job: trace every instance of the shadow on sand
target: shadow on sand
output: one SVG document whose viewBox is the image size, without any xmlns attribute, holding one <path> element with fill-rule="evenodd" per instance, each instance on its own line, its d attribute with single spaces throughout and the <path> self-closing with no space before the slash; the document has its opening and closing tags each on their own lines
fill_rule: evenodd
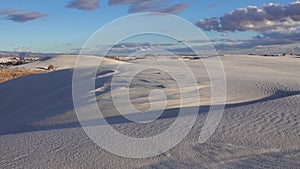
<svg viewBox="0 0 300 169">
<path fill-rule="evenodd" d="M 32 85 L 31 79 L 36 81 L 34 82 L 41 85 L 48 84 L 46 88 L 40 87 L 33 91 L 38 93 L 41 92 L 35 103 L 31 103 L 31 105 L 18 105 L 19 107 L 15 107 L 11 108 L 9 104 L 0 107 L 0 135 L 20 133 L 36 131 L 53 130 L 67 128 L 73 128 L 82 127 L 78 121 L 74 122 L 54 125 L 40 126 L 30 126 L 25 124 L 31 124 L 65 113 L 74 109 L 72 98 L 72 70 L 60 70 L 62 71 L 53 72 L 41 75 L 32 75 L 20 78 L 0 84 L 0 89 L 13 90 L 16 86 L 11 84 L 21 84 L 19 88 L 20 91 L 25 90 Z M 300 91 L 279 91 L 270 96 L 256 100 L 240 103 L 225 105 L 225 108 L 232 108 L 254 104 L 268 101 L 300 94 Z M 121 115 L 111 117 L 106 117 L 105 120 L 110 124 L 115 124 L 134 123 Z M 176 118 L 180 109 L 178 108 L 165 110 L 158 119 L 165 119 Z M 96 87 L 101 87 L 111 77 L 110 75 L 96 80 Z M 102 125 L 101 120 L 105 119 L 85 121 L 84 123 L 93 126 Z M 199 114 L 204 114 L 208 112 L 211 106 L 206 105 L 204 106 L 199 106 Z M 152 113 L 150 112 L 145 112 L 141 113 L 136 113 L 129 116 L 138 116 L 142 117 L 146 113 Z M 102 76 L 109 73 L 113 73 L 110 71 L 105 72 L 100 72 L 97 76 Z M 54 91 L 51 94 L 43 95 L 44 90 Z M 19 97 L 29 97 L 32 91 L 30 91 Z M 60 98 L 60 100 L 51 102 L 53 98 Z M 110 91 L 106 90 L 100 93 L 95 94 L 99 95 Z M 64 80 L 57 81 L 58 78 L 63 78 Z M 0 103 L 6 99 L 0 98 Z M 63 86 L 63 89 L 57 88 Z M 48 106 L 44 106 L 45 104 L 49 104 Z M 182 108 L 186 110 L 190 108 Z M 75 117 L 76 117 L 74 110 L 73 112 Z M 29 111 L 34 110 L 34 113 Z M 24 109 L 20 108 L 24 106 Z M 16 123 L 13 121 L 19 121 Z"/>
</svg>

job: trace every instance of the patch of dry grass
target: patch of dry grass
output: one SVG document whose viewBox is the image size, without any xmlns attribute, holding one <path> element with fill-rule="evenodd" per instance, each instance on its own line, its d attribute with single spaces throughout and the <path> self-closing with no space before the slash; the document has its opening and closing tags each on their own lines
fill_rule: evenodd
<svg viewBox="0 0 300 169">
<path fill-rule="evenodd" d="M 48 71 L 42 70 L 31 70 L 23 69 L 19 69 L 15 68 L 17 69 L 6 69 L 0 70 L 0 83 L 13 79 L 19 77 L 28 75 L 33 74 L 37 74 L 46 72 Z"/>
</svg>

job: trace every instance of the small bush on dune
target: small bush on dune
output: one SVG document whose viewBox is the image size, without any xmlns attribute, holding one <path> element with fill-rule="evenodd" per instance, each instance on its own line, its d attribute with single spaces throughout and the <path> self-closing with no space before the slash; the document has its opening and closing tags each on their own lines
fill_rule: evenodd
<svg viewBox="0 0 300 169">
<path fill-rule="evenodd" d="M 49 71 L 53 71 L 54 70 L 54 66 L 53 65 L 49 65 L 47 69 Z"/>
<path fill-rule="evenodd" d="M 190 60 L 197 60 L 202 59 L 198 56 L 184 56 L 183 59 Z"/>
<path fill-rule="evenodd" d="M 123 61 L 122 60 L 120 57 L 113 56 L 111 59 L 119 61 Z"/>
</svg>

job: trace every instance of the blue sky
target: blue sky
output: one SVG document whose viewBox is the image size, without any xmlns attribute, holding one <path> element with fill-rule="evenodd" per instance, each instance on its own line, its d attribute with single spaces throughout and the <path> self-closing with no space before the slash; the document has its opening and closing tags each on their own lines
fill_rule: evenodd
<svg viewBox="0 0 300 169">
<path fill-rule="evenodd" d="M 300 6 L 297 1 L 291 1 L 283 0 L 279 1 L 259 0 L 230 1 L 210 0 L 176 0 L 172 1 L 168 0 L 145 0 L 151 3 L 142 3 L 142 1 L 132 0 L 53 0 L 49 1 L 31 0 L 1 0 L 0 5 L 0 51 L 26 51 L 49 52 L 72 52 L 81 47 L 92 34 L 101 27 L 110 22 L 129 13 L 154 11 L 171 13 L 183 18 L 195 24 L 201 29 L 205 30 L 205 34 L 211 39 L 217 39 L 238 40 L 239 43 L 234 46 L 226 44 L 219 46 L 226 48 L 234 47 L 238 48 L 248 44 L 250 47 L 254 47 L 253 43 L 266 42 L 259 45 L 281 45 L 275 42 L 281 41 L 277 37 L 292 39 L 283 44 L 290 45 L 298 44 L 298 39 L 291 38 L 300 35 L 298 18 L 300 15 L 297 11 Z M 251 6 L 268 11 L 262 7 L 265 3 L 267 7 L 278 7 L 274 10 L 279 10 L 279 7 L 286 8 L 294 9 L 295 12 L 288 15 L 280 16 L 279 12 L 268 13 L 264 20 L 256 23 L 255 20 L 251 19 L 253 10 L 246 7 Z M 231 17 L 223 17 L 227 14 L 231 11 L 235 11 L 239 12 L 238 8 L 242 8 L 246 11 L 245 18 L 250 27 L 233 27 L 231 22 L 225 19 L 235 18 L 232 13 Z M 266 27 L 267 21 L 274 22 L 274 25 L 292 23 L 287 19 L 286 23 L 279 19 L 269 18 L 274 15 L 278 15 L 278 17 L 292 18 L 293 27 L 289 26 L 290 31 L 286 32 L 282 31 L 284 27 Z M 242 20 L 234 20 L 241 24 Z M 217 27 L 212 24 L 218 23 Z M 262 25 L 257 28 L 256 25 Z M 224 21 L 222 24 L 222 16 Z M 269 43 L 271 38 L 272 43 Z M 278 4 L 273 5 L 269 3 Z M 290 5 L 292 3 L 297 5 Z"/>
</svg>

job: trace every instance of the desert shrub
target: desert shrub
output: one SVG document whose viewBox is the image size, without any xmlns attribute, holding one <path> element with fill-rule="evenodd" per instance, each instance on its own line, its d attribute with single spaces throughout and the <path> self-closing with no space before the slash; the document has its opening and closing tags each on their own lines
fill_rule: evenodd
<svg viewBox="0 0 300 169">
<path fill-rule="evenodd" d="M 12 60 L 11 63 L 13 65 L 17 65 L 18 61 L 16 60 Z"/>
<path fill-rule="evenodd" d="M 48 66 L 47 70 L 49 71 L 53 71 L 54 70 L 54 66 L 52 64 Z"/>
<path fill-rule="evenodd" d="M 40 70 L 33 70 L 19 69 L 15 68 L 17 69 L 8 69 L 0 70 L 0 83 L 6 81 L 19 77 L 28 75 L 33 74 L 37 74 L 45 72 L 46 71 Z"/>
<path fill-rule="evenodd" d="M 114 60 L 121 61 L 123 60 L 119 57 L 113 56 L 112 59 Z"/>
</svg>

